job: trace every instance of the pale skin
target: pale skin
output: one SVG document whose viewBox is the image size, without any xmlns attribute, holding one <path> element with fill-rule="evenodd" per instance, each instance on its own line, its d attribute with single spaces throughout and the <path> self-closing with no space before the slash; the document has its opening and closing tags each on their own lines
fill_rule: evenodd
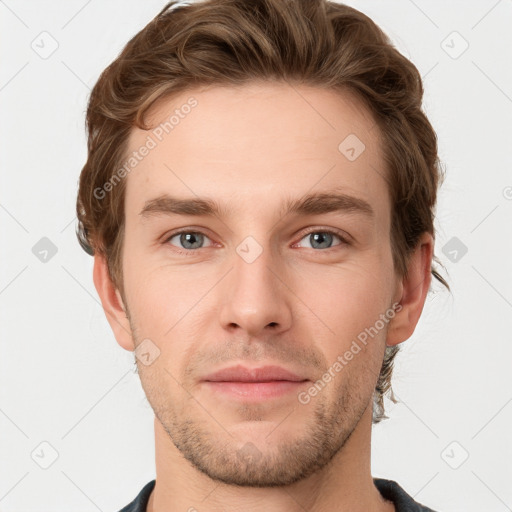
<svg viewBox="0 0 512 512">
<path fill-rule="evenodd" d="M 137 363 L 143 388 L 155 413 L 156 483 L 147 508 L 148 512 L 213 511 L 317 512 L 327 510 L 358 512 L 393 512 L 394 504 L 383 499 L 373 483 L 370 464 L 373 393 L 386 346 L 396 345 L 411 337 L 423 309 L 430 283 L 434 240 L 425 232 L 409 260 L 407 278 L 400 278 L 394 273 L 390 241 L 391 209 L 378 130 L 372 118 L 352 95 L 303 86 L 256 83 L 237 88 L 213 87 L 190 90 L 159 103 L 150 115 L 154 127 L 193 96 L 199 104 L 127 175 L 123 268 L 124 298 L 108 276 L 104 258 L 95 255 L 94 282 L 118 345 L 131 352 L 146 338 L 161 352 L 151 364 Z M 402 308 L 308 404 L 300 404 L 295 391 L 253 403 L 212 392 L 201 379 L 207 374 L 238 362 L 251 368 L 272 364 L 285 367 L 308 380 L 301 389 L 308 390 L 352 344 L 356 337 L 398 302 Z M 366 201 L 375 213 L 371 216 L 358 211 L 337 211 L 315 214 L 283 214 L 284 202 L 317 192 L 331 193 L 335 190 Z M 211 198 L 227 209 L 218 215 L 139 214 L 147 201 L 166 193 L 178 198 Z M 353 162 L 338 150 L 339 143 L 353 132 L 367 147 Z M 236 249 L 250 235 L 258 244 L 262 253 L 249 264 Z M 134 129 L 129 140 L 130 152 L 142 146 L 150 132 Z M 182 228 L 197 235 L 185 239 L 172 233 Z M 241 457 L 250 446 L 253 458 Z"/>
</svg>

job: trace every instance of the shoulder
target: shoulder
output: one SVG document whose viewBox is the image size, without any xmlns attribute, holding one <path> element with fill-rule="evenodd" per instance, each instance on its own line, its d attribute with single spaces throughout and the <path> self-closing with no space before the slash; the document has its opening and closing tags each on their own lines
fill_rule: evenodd
<svg viewBox="0 0 512 512">
<path fill-rule="evenodd" d="M 435 512 L 433 509 L 429 508 L 422 504 L 417 502 L 395 481 L 381 478 L 373 478 L 375 485 L 383 497 L 384 498 L 394 503 L 396 512 Z"/>
<path fill-rule="evenodd" d="M 134 500 L 119 511 L 120 512 L 146 512 L 146 507 L 149 500 L 150 495 L 155 485 L 156 480 L 152 480 L 145 485 Z"/>
</svg>

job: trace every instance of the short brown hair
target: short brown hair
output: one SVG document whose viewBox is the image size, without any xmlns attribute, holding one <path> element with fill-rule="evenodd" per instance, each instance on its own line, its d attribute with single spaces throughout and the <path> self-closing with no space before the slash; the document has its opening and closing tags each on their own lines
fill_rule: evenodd
<svg viewBox="0 0 512 512">
<path fill-rule="evenodd" d="M 390 237 L 395 271 L 400 278 L 406 276 L 408 259 L 423 232 L 428 232 L 435 236 L 433 222 L 438 187 L 444 178 L 438 156 L 436 133 L 422 110 L 423 84 L 417 68 L 394 47 L 390 40 L 370 18 L 352 7 L 326 0 L 204 0 L 182 6 L 176 1 L 168 2 L 158 15 L 128 42 L 120 54 L 101 74 L 91 93 L 87 110 L 88 156 L 80 176 L 77 203 L 77 237 L 83 249 L 92 255 L 98 252 L 106 258 L 110 277 L 124 298 L 121 258 L 124 234 L 124 179 L 103 197 L 96 194 L 114 175 L 125 159 L 128 137 L 133 126 L 146 130 L 145 117 L 155 102 L 196 86 L 212 84 L 230 86 L 265 80 L 278 81 L 353 92 L 374 115 L 382 137 L 386 174 L 392 204 Z M 384 419 L 383 395 L 391 388 L 391 377 L 394 359 L 398 346 L 387 347 L 374 395 L 373 423 Z M 449 289 L 449 285 L 435 268 L 431 267 L 431 274 Z M 396 401 L 391 390 L 391 400 Z"/>
</svg>

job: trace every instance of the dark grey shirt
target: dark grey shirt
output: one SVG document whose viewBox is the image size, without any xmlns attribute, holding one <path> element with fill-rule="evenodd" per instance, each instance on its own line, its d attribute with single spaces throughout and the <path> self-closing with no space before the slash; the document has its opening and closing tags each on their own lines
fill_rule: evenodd
<svg viewBox="0 0 512 512">
<path fill-rule="evenodd" d="M 417 502 L 400 487 L 395 481 L 378 478 L 373 478 L 376 487 L 384 498 L 394 503 L 396 512 L 436 512 L 431 509 Z M 146 512 L 146 507 L 151 493 L 155 484 L 155 479 L 146 484 L 135 499 L 128 505 L 123 508 L 120 512 Z"/>
</svg>

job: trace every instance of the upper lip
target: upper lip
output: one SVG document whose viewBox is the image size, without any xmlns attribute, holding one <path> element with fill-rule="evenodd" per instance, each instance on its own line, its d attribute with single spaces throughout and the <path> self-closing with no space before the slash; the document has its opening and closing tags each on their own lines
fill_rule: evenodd
<svg viewBox="0 0 512 512">
<path fill-rule="evenodd" d="M 227 381 L 240 382 L 266 382 L 283 380 L 286 381 L 293 381 L 300 382 L 308 379 L 301 377 L 290 371 L 278 366 L 265 366 L 251 369 L 240 365 L 237 365 L 225 368 L 206 376 L 203 380 L 217 382 Z"/>
</svg>

